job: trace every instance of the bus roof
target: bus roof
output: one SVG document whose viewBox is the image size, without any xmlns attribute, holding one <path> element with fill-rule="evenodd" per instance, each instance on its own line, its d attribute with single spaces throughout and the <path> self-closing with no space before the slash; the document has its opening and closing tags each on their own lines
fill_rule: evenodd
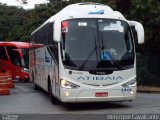
<svg viewBox="0 0 160 120">
<path fill-rule="evenodd" d="M 115 11 L 111 8 L 109 6 L 97 3 L 89 2 L 85 2 L 81 3 L 78 3 L 69 5 L 56 14 L 51 17 L 46 21 L 39 27 L 31 33 L 31 35 L 33 34 L 44 26 L 48 23 L 51 23 L 57 20 L 61 21 L 69 19 L 78 18 L 103 18 L 114 19 L 118 19 L 122 20 L 127 21 L 125 18 L 120 12 L 116 11 Z"/>
<path fill-rule="evenodd" d="M 0 42 L 0 46 L 14 46 L 18 48 L 29 48 L 30 44 L 26 42 L 2 42 L 4 41 Z"/>
</svg>

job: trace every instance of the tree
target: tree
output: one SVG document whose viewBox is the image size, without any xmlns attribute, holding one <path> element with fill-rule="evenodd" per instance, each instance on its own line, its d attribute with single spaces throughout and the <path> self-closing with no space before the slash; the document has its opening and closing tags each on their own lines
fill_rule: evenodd
<svg viewBox="0 0 160 120">
<path fill-rule="evenodd" d="M 22 3 L 23 4 L 27 4 L 28 3 L 27 0 L 16 0 Z"/>
<path fill-rule="evenodd" d="M 160 52 L 160 34 L 159 35 L 160 26 L 159 28 L 160 22 L 160 1 L 154 0 L 136 0 L 132 1 L 132 6 L 131 11 L 128 15 L 128 18 L 131 19 L 138 21 L 139 21 L 143 24 L 145 31 L 145 43 L 142 48 L 142 52 L 146 54 L 159 54 Z"/>
<path fill-rule="evenodd" d="M 142 46 L 138 46 L 138 48 L 141 52 L 149 54 L 159 54 L 160 52 L 160 36 L 159 32 L 160 18 L 160 0 L 136 0 L 132 1 L 130 0 L 123 1 L 125 0 L 73 0 L 67 1 L 61 0 L 63 1 L 55 0 L 49 0 L 49 4 L 44 4 L 36 5 L 34 9 L 30 10 L 25 10 L 21 8 L 17 8 L 12 6 L 7 6 L 4 4 L 0 4 L 0 40 L 18 40 L 23 41 L 28 40 L 30 33 L 50 17 L 55 14 L 59 11 L 66 6 L 70 4 L 82 2 L 82 1 L 95 2 L 109 5 L 110 6 L 115 10 L 121 11 L 123 15 L 124 14 L 127 19 L 131 19 L 142 23 L 145 29 L 145 44 Z M 22 4 L 27 4 L 27 0 L 18 0 L 18 1 L 24 3 Z"/>
</svg>

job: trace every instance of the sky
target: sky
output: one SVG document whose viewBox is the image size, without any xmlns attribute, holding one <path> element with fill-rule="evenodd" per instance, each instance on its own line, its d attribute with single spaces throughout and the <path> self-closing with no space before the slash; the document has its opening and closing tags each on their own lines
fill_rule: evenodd
<svg viewBox="0 0 160 120">
<path fill-rule="evenodd" d="M 47 3 L 47 0 L 27 0 L 28 4 L 26 5 L 21 4 L 21 2 L 16 0 L 0 0 L 0 4 L 1 3 L 14 6 L 21 6 L 25 9 L 33 9 L 35 4 Z"/>
</svg>

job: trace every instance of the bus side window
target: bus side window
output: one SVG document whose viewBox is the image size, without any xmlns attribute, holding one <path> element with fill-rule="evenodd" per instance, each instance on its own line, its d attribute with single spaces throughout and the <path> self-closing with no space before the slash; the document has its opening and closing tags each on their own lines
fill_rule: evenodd
<svg viewBox="0 0 160 120">
<path fill-rule="evenodd" d="M 0 59 L 7 60 L 8 60 L 8 58 L 4 47 L 2 46 L 0 46 Z"/>
<path fill-rule="evenodd" d="M 49 44 L 53 45 L 54 44 L 53 37 L 53 23 L 50 23 L 48 27 L 48 44 L 51 45 Z"/>
<path fill-rule="evenodd" d="M 48 46 L 52 52 L 53 54 L 54 52 L 54 56 L 57 61 L 58 61 L 58 43 L 53 40 L 54 37 L 53 36 L 54 29 L 53 28 L 54 23 L 49 23 L 48 26 Z"/>
</svg>

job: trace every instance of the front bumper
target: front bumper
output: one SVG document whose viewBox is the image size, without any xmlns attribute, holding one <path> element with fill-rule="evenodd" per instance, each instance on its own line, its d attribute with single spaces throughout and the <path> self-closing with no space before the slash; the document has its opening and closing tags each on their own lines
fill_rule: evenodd
<svg viewBox="0 0 160 120">
<path fill-rule="evenodd" d="M 85 102 L 98 102 L 115 101 L 129 101 L 135 99 L 136 95 L 136 87 L 132 87 L 131 89 L 124 91 L 123 91 L 120 89 L 99 89 L 101 90 L 97 89 L 87 90 L 69 89 L 66 89 L 62 88 L 60 92 L 60 98 L 62 102 L 67 102 L 71 103 L 70 102 L 74 103 Z M 107 92 L 108 94 L 108 96 L 104 97 L 96 97 L 95 94 L 96 93 L 98 92 Z"/>
</svg>

